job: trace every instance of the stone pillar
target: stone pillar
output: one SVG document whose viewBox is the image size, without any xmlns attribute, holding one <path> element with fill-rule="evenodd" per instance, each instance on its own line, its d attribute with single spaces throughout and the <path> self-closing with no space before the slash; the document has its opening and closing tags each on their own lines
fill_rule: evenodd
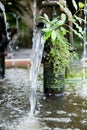
<svg viewBox="0 0 87 130">
<path fill-rule="evenodd" d="M 47 62 L 45 62 L 44 65 L 44 92 L 46 96 L 60 96 L 58 95 L 63 94 L 64 90 L 64 75 L 60 74 L 59 73 L 57 77 L 56 78 L 53 72 L 53 68 L 52 65 Z"/>
<path fill-rule="evenodd" d="M 58 96 L 63 94 L 64 88 L 64 75 L 63 75 L 59 73 L 58 72 L 58 76 L 56 78 L 54 73 L 53 70 L 53 65 L 50 63 L 49 62 L 47 59 L 47 55 L 49 54 L 51 48 L 51 44 L 50 41 L 46 41 L 44 49 L 43 59 L 44 73 L 43 75 L 44 79 L 44 92 L 46 96 L 53 96 L 58 95 Z M 48 1 L 43 1 L 42 4 L 44 7 L 45 9 L 48 5 L 49 8 L 51 8 L 51 13 L 50 13 L 51 15 L 50 14 L 51 19 L 55 17 L 55 15 L 57 15 L 56 9 L 58 5 L 57 6 L 57 1 L 55 0 L 54 1 L 52 0 Z M 50 9 L 48 10 L 50 11 Z"/>
</svg>

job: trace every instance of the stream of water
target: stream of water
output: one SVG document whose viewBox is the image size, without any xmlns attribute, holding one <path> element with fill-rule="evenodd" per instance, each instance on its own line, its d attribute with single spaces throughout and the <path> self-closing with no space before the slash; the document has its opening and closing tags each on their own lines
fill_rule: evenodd
<svg viewBox="0 0 87 130">
<path fill-rule="evenodd" d="M 33 17 L 34 15 L 34 26 L 33 33 L 33 37 L 32 42 L 33 40 L 32 55 L 31 61 L 30 76 L 30 85 L 31 89 L 30 104 L 31 104 L 30 107 L 31 105 L 30 113 L 33 114 L 34 114 L 35 109 L 36 105 L 37 96 L 36 92 L 37 88 L 37 82 L 38 74 L 42 59 L 42 57 L 44 46 L 45 41 L 42 34 L 42 30 L 39 28 L 40 29 L 36 29 L 35 25 L 36 27 L 36 0 L 34 0 L 34 9 L 33 13 L 34 11 Z"/>
<path fill-rule="evenodd" d="M 6 16 L 5 9 L 4 5 L 0 2 L 0 9 L 2 10 L 4 18 L 5 25 L 6 29 L 5 27 L 6 31 L 7 37 L 9 40 L 9 35 L 7 30 L 8 26 L 7 20 Z"/>
<path fill-rule="evenodd" d="M 87 58 L 87 43 L 86 39 L 87 31 L 86 33 L 87 29 L 87 9 L 86 0 L 85 1 L 84 14 L 84 22 L 85 20 L 84 25 L 84 41 L 82 42 L 84 42 L 83 55 L 82 59 L 85 60 L 83 59 Z"/>
<path fill-rule="evenodd" d="M 32 55 L 31 62 L 30 75 L 30 79 L 31 93 L 30 101 L 31 105 L 31 114 L 33 114 L 35 110 L 36 103 L 36 99 L 37 95 L 36 94 L 37 86 L 37 82 L 38 74 L 41 63 L 43 50 L 44 49 L 44 45 L 45 41 L 42 35 L 41 30 L 40 28 L 35 34 L 33 38 L 33 44 Z"/>
</svg>

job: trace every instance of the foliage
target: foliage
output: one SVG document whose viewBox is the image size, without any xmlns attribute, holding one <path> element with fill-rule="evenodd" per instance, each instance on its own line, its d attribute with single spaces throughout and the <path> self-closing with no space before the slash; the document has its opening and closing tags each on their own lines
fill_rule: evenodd
<svg viewBox="0 0 87 130">
<path fill-rule="evenodd" d="M 83 39 L 83 31 L 81 25 L 80 27 L 80 23 L 84 22 L 84 20 L 78 16 L 77 15 L 78 10 L 72 17 L 67 20 L 67 17 L 65 13 L 61 13 L 61 15 L 57 17 L 52 20 L 50 20 L 48 16 L 46 15 L 48 14 L 44 14 L 44 17 L 41 17 L 43 21 L 45 24 L 45 28 L 43 28 L 44 36 L 46 40 L 50 40 L 51 42 L 51 46 L 49 54 L 47 55 L 47 59 L 48 59 L 51 64 L 52 62 L 53 68 L 53 73 L 54 71 L 56 78 L 59 73 L 64 73 L 64 69 L 67 67 L 69 67 L 69 64 L 71 60 L 76 57 L 76 53 L 75 52 L 71 53 L 72 47 L 70 43 L 68 41 L 66 37 L 67 34 L 69 33 L 67 28 L 66 27 L 66 26 L 70 26 L 66 23 L 71 22 L 77 27 L 75 29 L 71 27 L 70 27 L 74 34 Z M 79 9 L 83 7 L 83 5 L 80 1 L 79 8 Z M 58 5 L 61 6 L 63 6 L 59 3 L 58 1 Z"/>
</svg>

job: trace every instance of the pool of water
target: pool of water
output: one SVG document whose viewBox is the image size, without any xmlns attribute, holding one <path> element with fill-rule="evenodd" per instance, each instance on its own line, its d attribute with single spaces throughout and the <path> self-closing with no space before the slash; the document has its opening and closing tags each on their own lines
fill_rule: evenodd
<svg viewBox="0 0 87 130">
<path fill-rule="evenodd" d="M 87 130 L 87 90 L 86 86 L 87 86 L 86 80 L 81 81 L 83 82 L 77 82 L 79 81 L 72 83 L 74 82 L 68 82 L 66 85 L 64 96 L 65 97 L 60 98 L 54 97 L 46 98 L 42 96 L 43 94 L 43 84 L 41 80 L 38 80 L 37 102 L 36 111 L 35 109 L 35 114 L 33 115 L 30 114 L 30 104 L 29 99 L 30 95 L 29 78 L 29 70 L 27 69 L 11 68 L 13 69 L 6 69 L 6 77 L 5 79 L 0 81 L 0 130 Z"/>
</svg>

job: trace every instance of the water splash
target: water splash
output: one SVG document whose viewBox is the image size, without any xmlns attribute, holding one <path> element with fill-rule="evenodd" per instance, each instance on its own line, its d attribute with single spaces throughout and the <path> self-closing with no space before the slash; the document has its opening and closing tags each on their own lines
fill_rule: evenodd
<svg viewBox="0 0 87 130">
<path fill-rule="evenodd" d="M 4 18 L 5 25 L 6 35 L 8 40 L 10 40 L 9 34 L 7 30 L 8 28 L 8 24 L 6 16 L 5 8 L 3 4 L 0 2 L 0 9 L 2 10 Z M 8 48 L 9 48 L 11 53 L 12 53 L 11 56 L 12 61 L 13 60 L 12 65 L 15 65 L 14 59 L 13 61 L 14 57 L 13 50 L 11 46 L 11 41 L 9 41 Z"/>
<path fill-rule="evenodd" d="M 87 18 L 87 10 L 86 12 L 87 8 L 87 5 L 85 3 L 86 6 L 84 8 L 84 22 L 85 20 L 84 25 L 84 43 L 83 54 L 83 58 L 81 59 L 85 60 L 86 57 L 87 59 L 87 49 L 86 44 L 87 46 L 86 37 L 87 32 L 86 34 L 87 26 L 87 22 L 86 24 Z"/>
<path fill-rule="evenodd" d="M 36 11 L 37 1 L 35 0 L 33 0 L 33 25 L 34 23 L 33 28 L 33 36 L 34 36 L 36 28 Z"/>
<path fill-rule="evenodd" d="M 6 31 L 7 39 L 9 39 L 9 35 L 7 30 L 8 26 L 7 20 L 6 16 L 5 9 L 4 5 L 0 2 L 0 9 L 2 10 L 4 18 L 4 20 L 6 28 L 5 27 Z"/>
<path fill-rule="evenodd" d="M 34 26 L 33 30 L 34 28 L 33 33 L 33 40 L 32 38 L 33 43 L 32 54 L 31 62 L 30 75 L 30 85 L 31 89 L 30 104 L 31 108 L 30 109 L 30 113 L 33 114 L 34 114 L 36 105 L 36 101 L 37 93 L 36 95 L 37 85 L 37 79 L 38 75 L 41 62 L 42 58 L 42 55 L 44 47 L 45 40 L 44 40 L 41 29 L 37 29 L 37 31 L 35 25 L 36 27 L 36 0 L 34 0 L 34 15 L 33 13 L 34 17 Z"/>
<path fill-rule="evenodd" d="M 40 29 L 36 31 L 36 33 L 33 38 L 33 42 L 32 57 L 31 61 L 30 76 L 30 80 L 31 86 L 30 84 L 31 88 L 31 97 L 30 97 L 31 111 L 30 109 L 31 114 L 33 114 L 35 110 L 36 102 L 37 93 L 36 95 L 37 85 L 37 80 L 40 66 L 42 58 L 43 48 L 44 50 L 44 45 L 45 41 L 42 34 L 41 29 Z"/>
<path fill-rule="evenodd" d="M 84 14 L 84 22 L 85 20 L 84 25 L 84 40 L 83 38 L 84 42 L 83 51 L 83 56 L 81 60 L 83 69 L 83 79 L 86 79 L 86 71 L 85 67 L 87 66 L 87 43 L 86 39 L 87 31 L 86 33 L 87 29 L 87 9 L 86 0 L 85 1 Z"/>
</svg>

